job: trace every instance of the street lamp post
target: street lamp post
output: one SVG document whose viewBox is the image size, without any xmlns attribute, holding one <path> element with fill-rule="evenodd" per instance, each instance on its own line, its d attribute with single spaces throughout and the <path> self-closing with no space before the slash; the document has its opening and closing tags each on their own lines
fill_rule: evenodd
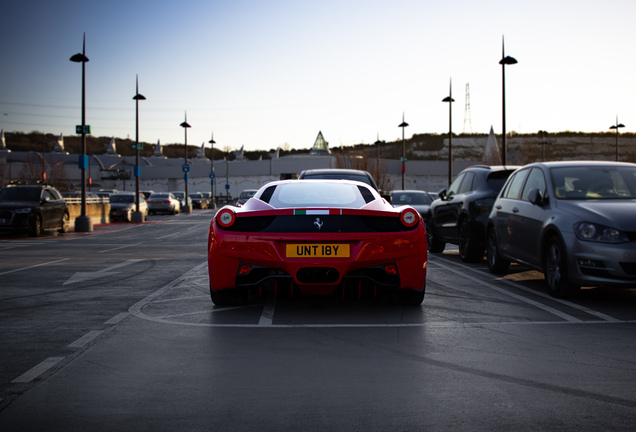
<svg viewBox="0 0 636 432">
<path fill-rule="evenodd" d="M 449 95 L 441 101 L 444 102 L 448 102 L 449 106 L 449 134 L 448 132 L 449 139 L 449 143 L 448 166 L 448 185 L 450 186 L 452 179 L 452 104 L 454 100 L 452 97 L 452 79 L 449 85 Z"/>
<path fill-rule="evenodd" d="M 375 179 L 377 183 L 379 181 L 380 173 L 380 146 L 381 142 L 379 139 L 379 134 L 378 132 L 376 143 L 375 141 L 377 151 L 376 162 L 376 177 Z"/>
<path fill-rule="evenodd" d="M 228 145 L 226 148 L 226 175 L 225 173 L 226 179 L 226 183 L 225 187 L 226 191 L 226 204 L 229 204 L 229 196 L 230 198 L 229 191 L 230 187 L 229 184 L 229 158 L 230 148 Z"/>
<path fill-rule="evenodd" d="M 553 144 L 549 141 L 546 141 L 544 135 L 542 137 L 542 141 L 538 142 L 540 143 L 538 144 L 542 146 L 542 162 L 545 161 L 545 147 L 546 145 L 550 145 Z"/>
<path fill-rule="evenodd" d="M 504 40 L 502 36 L 502 58 L 499 63 L 502 65 L 502 118 L 503 140 L 503 144 L 502 159 L 503 165 L 507 165 L 507 147 L 506 124 L 506 108 L 505 101 L 506 103 L 505 92 L 505 65 L 512 65 L 518 63 L 516 59 L 509 56 L 505 56 L 504 45 Z"/>
<path fill-rule="evenodd" d="M 615 129 L 616 131 L 616 161 L 619 161 L 619 129 L 625 127 L 625 125 L 621 123 L 618 123 L 618 117 L 616 117 L 616 121 L 615 125 L 610 126 L 610 129 Z"/>
<path fill-rule="evenodd" d="M 402 128 L 402 156 L 401 160 L 402 180 L 402 190 L 405 190 L 405 167 L 406 161 L 405 142 L 404 129 L 410 125 L 404 121 L 404 112 L 403 114 L 403 121 L 398 127 Z"/>
<path fill-rule="evenodd" d="M 81 211 L 80 216 L 76 217 L 74 230 L 77 232 L 89 232 L 93 231 L 93 227 L 92 220 L 86 215 L 86 170 L 88 166 L 88 159 L 86 153 L 86 133 L 90 131 L 90 126 L 86 126 L 85 110 L 85 63 L 89 61 L 85 54 L 85 34 L 84 32 L 83 45 L 83 51 L 72 56 L 70 61 L 82 64 L 82 92 L 81 115 L 81 126 L 76 127 L 76 132 L 81 132 L 82 138 L 82 153 L 79 158 L 79 167 L 81 171 Z"/>
<path fill-rule="evenodd" d="M 187 111 L 185 117 L 185 121 L 179 125 L 184 128 L 185 134 L 185 155 L 183 169 L 184 174 L 185 192 L 185 198 L 184 196 L 185 206 L 180 210 L 184 213 L 190 213 L 191 209 L 188 203 L 188 196 L 189 198 L 188 190 L 188 186 L 189 166 L 188 161 L 187 138 L 187 129 L 191 127 L 187 122 Z"/>
<path fill-rule="evenodd" d="M 210 174 L 211 182 L 211 208 L 216 208 L 215 190 L 216 190 L 215 174 L 214 165 L 214 144 L 216 143 L 213 138 L 213 134 L 212 132 L 211 139 L 209 142 L 211 145 L 211 170 Z"/>
<path fill-rule="evenodd" d="M 132 98 L 135 100 L 136 108 L 136 141 L 135 145 L 136 159 L 135 169 L 136 187 L 136 211 L 131 214 L 131 221 L 134 223 L 144 223 L 144 216 L 140 210 L 140 160 L 139 162 L 140 156 L 139 129 L 139 100 L 147 100 L 143 95 L 139 94 L 138 87 L 138 75 L 136 81 L 136 95 Z"/>
<path fill-rule="evenodd" d="M 47 167 L 45 153 L 46 155 L 46 146 L 47 142 L 44 140 L 42 140 L 41 143 L 43 145 L 42 158 L 42 182 L 46 184 L 46 173 Z"/>
</svg>

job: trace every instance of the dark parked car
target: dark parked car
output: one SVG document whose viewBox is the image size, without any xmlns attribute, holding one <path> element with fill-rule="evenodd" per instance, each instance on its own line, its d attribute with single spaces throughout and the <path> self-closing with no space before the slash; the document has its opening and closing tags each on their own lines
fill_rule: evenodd
<svg viewBox="0 0 636 432">
<path fill-rule="evenodd" d="M 466 168 L 458 175 L 447 189 L 440 191 L 436 200 L 430 205 L 426 220 L 428 244 L 428 250 L 432 253 L 440 253 L 444 251 L 446 242 L 458 245 L 461 259 L 465 262 L 478 262 L 484 257 L 486 243 L 486 223 L 495 199 L 509 176 L 519 167 L 515 166 L 493 166 L 477 165 Z"/>
<path fill-rule="evenodd" d="M 70 216 L 66 201 L 62 197 L 56 188 L 41 184 L 36 185 L 13 185 L 0 190 L 0 229 L 7 230 L 27 230 L 31 236 L 39 236 L 43 230 L 57 229 L 61 233 L 68 232 L 70 221 Z"/>
<path fill-rule="evenodd" d="M 186 200 L 185 192 L 181 191 L 174 191 L 172 193 L 177 200 L 179 201 L 181 210 L 183 210 L 183 208 L 187 206 L 191 209 L 192 209 L 192 200 L 189 195 Z"/>
<path fill-rule="evenodd" d="M 194 192 L 196 193 L 189 193 L 189 195 L 191 199 L 193 208 L 203 209 L 207 209 L 209 206 L 209 202 L 207 198 L 205 198 L 203 194 L 199 192 Z"/>
<path fill-rule="evenodd" d="M 371 174 L 366 171 L 351 169 L 311 169 L 309 170 L 305 170 L 301 172 L 298 178 L 301 179 L 340 179 L 360 181 L 373 187 L 378 192 L 378 188 Z"/>
<path fill-rule="evenodd" d="M 253 189 L 248 189 L 241 192 L 238 199 L 237 198 L 236 206 L 240 207 L 241 206 L 243 205 L 251 198 L 256 194 L 257 190 Z"/>
<path fill-rule="evenodd" d="M 395 207 L 406 205 L 409 205 L 416 209 L 423 217 L 426 217 L 429 207 L 433 200 L 430 194 L 424 191 L 414 190 L 395 190 L 390 193 L 391 199 L 390 203 Z"/>
<path fill-rule="evenodd" d="M 118 192 L 113 194 L 109 198 L 110 208 L 109 217 L 110 221 L 122 220 L 125 222 L 132 222 L 132 213 L 136 211 L 136 207 L 135 192 Z M 140 191 L 139 200 L 139 209 L 142 214 L 143 220 L 146 220 L 149 212 L 148 205 L 142 193 Z"/>
<path fill-rule="evenodd" d="M 512 260 L 543 272 L 549 293 L 557 297 L 565 297 L 576 292 L 580 286 L 609 285 L 636 288 L 636 165 L 629 163 L 607 162 L 570 161 L 538 163 L 527 165 L 512 175 L 496 201 L 488 221 L 488 266 L 492 273 L 506 273 Z"/>
</svg>

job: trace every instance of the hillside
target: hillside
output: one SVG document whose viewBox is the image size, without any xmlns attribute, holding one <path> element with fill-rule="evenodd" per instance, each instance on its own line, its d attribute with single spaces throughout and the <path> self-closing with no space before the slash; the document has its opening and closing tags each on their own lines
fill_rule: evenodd
<svg viewBox="0 0 636 432">
<path fill-rule="evenodd" d="M 615 160 L 616 136 L 613 132 L 588 133 L 562 132 L 554 134 L 511 134 L 508 139 L 508 163 L 520 164 L 541 160 L 543 150 L 546 158 L 555 160 L 580 159 Z M 405 140 L 406 156 L 408 160 L 448 160 L 448 134 L 416 134 Z M 51 152 L 58 140 L 58 135 L 33 132 L 28 134 L 5 132 L 6 147 L 13 151 Z M 482 160 L 488 136 L 484 134 L 459 134 L 453 136 L 453 160 Z M 621 133 L 619 143 L 620 160 L 636 162 L 636 133 Z M 332 152 L 361 155 L 370 159 L 376 159 L 379 150 L 375 144 L 359 144 L 354 146 L 331 148 Z M 402 155 L 402 140 L 380 143 L 380 159 L 399 159 Z M 87 136 L 87 154 L 105 154 L 112 137 Z M 169 158 L 184 158 L 183 144 L 162 144 L 163 154 Z M 71 153 L 81 153 L 81 136 L 73 135 L 64 138 L 64 148 Z M 134 155 L 132 148 L 133 140 L 115 138 L 117 152 L 125 157 Z M 245 151 L 244 156 L 251 160 L 268 159 L 275 149 L 267 151 Z M 142 156 L 152 156 L 156 143 L 143 143 Z M 308 149 L 301 150 L 281 150 L 280 155 L 307 153 Z M 214 159 L 222 159 L 226 155 L 223 150 L 214 148 Z M 188 146 L 189 157 L 196 157 L 198 146 Z M 540 141 L 549 141 L 551 144 L 542 149 Z M 211 149 L 206 147 L 206 157 L 211 158 Z M 497 135 L 497 142 L 501 146 L 501 138 Z M 230 153 L 230 161 L 235 156 Z"/>
</svg>

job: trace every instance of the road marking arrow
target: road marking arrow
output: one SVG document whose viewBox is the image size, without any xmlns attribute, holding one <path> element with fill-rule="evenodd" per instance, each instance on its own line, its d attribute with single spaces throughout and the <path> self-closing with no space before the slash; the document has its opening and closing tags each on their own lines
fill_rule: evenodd
<svg viewBox="0 0 636 432">
<path fill-rule="evenodd" d="M 119 272 L 113 270 L 139 262 L 145 259 L 131 259 L 124 262 L 117 264 L 111 266 L 95 272 L 77 272 L 62 285 L 66 285 L 81 282 L 104 277 L 118 274 Z"/>
</svg>

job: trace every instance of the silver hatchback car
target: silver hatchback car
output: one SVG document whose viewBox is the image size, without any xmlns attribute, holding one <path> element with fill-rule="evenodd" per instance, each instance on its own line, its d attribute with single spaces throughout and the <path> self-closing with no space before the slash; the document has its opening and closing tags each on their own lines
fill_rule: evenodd
<svg viewBox="0 0 636 432">
<path fill-rule="evenodd" d="M 614 286 L 636 288 L 636 164 L 629 163 L 590 161 L 536 163 L 524 166 L 511 175 L 495 202 L 487 224 L 487 260 L 490 271 L 497 274 L 506 273 L 512 261 L 524 264 L 543 272 L 549 293 L 556 297 L 566 297 L 574 293 L 582 286 Z"/>
</svg>

